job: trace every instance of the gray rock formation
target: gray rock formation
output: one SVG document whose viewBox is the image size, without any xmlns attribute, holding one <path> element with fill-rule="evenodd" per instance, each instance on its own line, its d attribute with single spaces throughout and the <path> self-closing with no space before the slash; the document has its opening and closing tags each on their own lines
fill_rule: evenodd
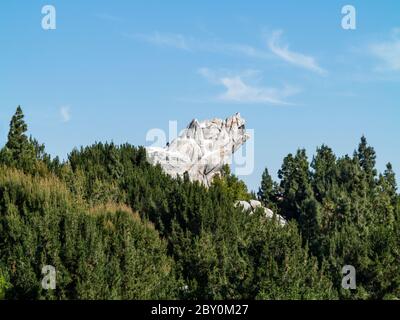
<svg viewBox="0 0 400 320">
<path fill-rule="evenodd" d="M 250 200 L 249 202 L 245 201 L 237 201 L 235 205 L 240 206 L 244 209 L 242 210 L 249 213 L 249 214 L 253 214 L 257 208 L 261 208 L 264 212 L 266 218 L 273 218 L 275 213 L 271 210 L 263 206 L 261 202 L 256 200 Z M 276 218 L 280 225 L 284 226 L 287 222 L 283 217 L 277 214 L 276 213 Z"/>
<path fill-rule="evenodd" d="M 178 138 L 177 138 L 164 148 L 151 147 L 147 148 L 147 154 L 149 162 L 154 164 L 159 163 L 162 167 L 164 171 L 174 177 L 177 175 L 183 176 L 186 171 L 192 181 L 199 181 L 209 187 L 214 176 L 220 173 L 224 164 L 228 163 L 233 153 L 237 151 L 250 137 L 246 132 L 244 119 L 238 113 L 224 120 L 218 119 L 208 120 L 200 122 L 194 119 Z"/>
<path fill-rule="evenodd" d="M 165 172 L 173 177 L 180 176 L 187 172 L 191 181 L 199 181 L 209 187 L 214 176 L 220 174 L 222 169 L 223 165 L 228 163 L 231 157 L 250 137 L 245 128 L 245 121 L 238 113 L 224 120 L 216 119 L 199 122 L 195 119 L 193 120 L 180 136 L 175 139 L 164 148 L 152 147 L 147 148 L 147 156 L 150 163 L 155 164 L 159 163 Z M 243 207 L 243 210 L 252 214 L 259 206 L 263 209 L 267 218 L 273 218 L 275 215 L 271 210 L 262 206 L 261 202 L 254 200 L 248 201 L 238 201 L 235 205 Z M 285 225 L 286 221 L 283 217 L 276 215 L 277 220 L 281 225 Z"/>
</svg>

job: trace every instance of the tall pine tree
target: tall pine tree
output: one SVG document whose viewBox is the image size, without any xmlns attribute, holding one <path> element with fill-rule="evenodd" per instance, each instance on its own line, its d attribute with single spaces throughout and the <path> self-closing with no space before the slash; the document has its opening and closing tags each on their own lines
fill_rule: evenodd
<svg viewBox="0 0 400 320">
<path fill-rule="evenodd" d="M 7 142 L 4 148 L 0 150 L 0 163 L 23 170 L 26 172 L 34 173 L 34 172 L 42 174 L 50 169 L 54 169 L 57 164 L 58 158 L 53 162 L 50 156 L 45 151 L 45 146 L 41 144 L 35 139 L 31 137 L 28 138 L 26 134 L 28 127 L 24 120 L 24 115 L 20 106 L 18 106 L 15 113 L 11 119 Z"/>
<path fill-rule="evenodd" d="M 262 175 L 261 185 L 257 194 L 258 198 L 263 204 L 264 206 L 271 207 L 272 204 L 275 199 L 274 198 L 276 187 L 274 183 L 270 174 L 269 173 L 267 168 L 266 167 Z"/>
<path fill-rule="evenodd" d="M 297 150 L 295 157 L 291 153 L 284 159 L 282 167 L 278 172 L 279 179 L 281 179 L 280 186 L 283 192 L 282 213 L 286 218 L 293 218 L 298 221 L 301 214 L 301 209 L 302 205 L 305 200 L 313 197 L 313 193 L 310 176 L 309 165 L 305 149 Z"/>
<path fill-rule="evenodd" d="M 376 159 L 376 154 L 374 148 L 368 145 L 366 137 L 362 135 L 361 141 L 355 154 L 355 156 L 358 160 L 361 167 L 365 175 L 365 177 L 370 188 L 374 188 L 373 187 L 375 183 L 375 178 L 377 174 L 377 170 L 375 169 Z"/>
<path fill-rule="evenodd" d="M 28 139 L 25 134 L 27 130 L 27 126 L 24 120 L 24 115 L 22 110 L 20 106 L 18 106 L 15 113 L 12 118 L 10 122 L 10 129 L 8 135 L 8 140 L 6 144 L 6 147 L 15 153 L 22 152 L 24 147 L 28 143 Z"/>
</svg>

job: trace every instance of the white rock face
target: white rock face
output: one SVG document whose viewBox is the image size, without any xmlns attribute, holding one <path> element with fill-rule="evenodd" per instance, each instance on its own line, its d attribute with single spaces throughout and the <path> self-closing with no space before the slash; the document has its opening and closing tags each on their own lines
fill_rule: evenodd
<svg viewBox="0 0 400 320">
<path fill-rule="evenodd" d="M 264 211 L 265 217 L 270 219 L 274 217 L 274 212 L 271 210 L 263 206 L 261 202 L 256 200 L 250 200 L 249 202 L 245 201 L 237 201 L 235 205 L 237 206 L 241 206 L 245 212 L 249 212 L 249 214 L 253 214 L 257 208 L 261 207 Z M 280 225 L 284 226 L 287 222 L 283 217 L 277 214 L 276 213 L 276 217 Z"/>
<path fill-rule="evenodd" d="M 151 147 L 147 148 L 147 156 L 150 163 L 155 164 L 159 163 L 165 172 L 173 177 L 180 176 L 187 172 L 191 181 L 199 181 L 209 187 L 214 176 L 220 174 L 222 169 L 223 165 L 228 163 L 231 157 L 250 137 L 245 128 L 245 121 L 238 112 L 236 114 L 224 120 L 220 119 L 206 120 L 199 123 L 195 118 L 183 132 L 179 137 L 174 140 L 164 148 Z M 266 218 L 273 218 L 274 214 L 272 210 L 262 206 L 261 202 L 256 200 L 239 201 L 235 204 L 243 207 L 243 211 L 249 212 L 251 214 L 259 207 L 263 208 Z M 286 221 L 283 217 L 276 215 L 278 221 L 281 225 L 285 225 Z"/>
<path fill-rule="evenodd" d="M 174 177 L 177 175 L 183 176 L 186 171 L 192 181 L 199 181 L 209 187 L 214 176 L 220 173 L 224 164 L 228 163 L 233 153 L 237 151 L 241 145 L 245 143 L 250 137 L 246 132 L 245 127 L 245 121 L 238 113 L 224 120 L 216 119 L 199 122 L 195 119 L 188 126 L 181 135 L 164 148 L 157 148 L 153 147 L 147 148 L 147 154 L 149 162 L 153 164 L 159 163 L 162 167 L 164 171 Z"/>
</svg>

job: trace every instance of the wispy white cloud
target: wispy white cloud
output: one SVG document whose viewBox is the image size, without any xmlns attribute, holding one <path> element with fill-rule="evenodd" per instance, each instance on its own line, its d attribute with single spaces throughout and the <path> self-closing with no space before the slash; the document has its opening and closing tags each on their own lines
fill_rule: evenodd
<svg viewBox="0 0 400 320">
<path fill-rule="evenodd" d="M 122 22 L 124 21 L 121 17 L 113 15 L 106 13 L 97 13 L 93 15 L 98 19 L 110 22 Z"/>
<path fill-rule="evenodd" d="M 249 45 L 236 43 L 237 44 L 231 44 L 214 41 L 215 42 L 205 42 L 199 45 L 200 48 L 205 51 L 225 53 L 226 54 L 236 54 L 248 57 L 250 58 L 269 59 L 273 56 L 264 50 L 261 50 Z"/>
<path fill-rule="evenodd" d="M 381 42 L 373 43 L 369 45 L 369 52 L 376 57 L 382 61 L 382 65 L 378 67 L 378 70 L 383 71 L 400 71 L 400 29 L 393 29 L 391 40 Z"/>
<path fill-rule="evenodd" d="M 289 49 L 289 45 L 285 44 L 281 44 L 281 37 L 283 32 L 281 30 L 277 31 L 274 31 L 268 42 L 268 46 L 271 51 L 277 56 L 287 62 L 292 64 L 312 71 L 322 75 L 327 74 L 327 71 L 319 66 L 316 61 L 314 57 L 305 55 L 300 53 L 294 52 Z"/>
<path fill-rule="evenodd" d="M 155 45 L 159 46 L 163 46 L 172 47 L 183 50 L 190 50 L 186 39 L 182 34 L 164 33 L 154 32 L 150 34 L 140 34 L 126 35 L 126 36 L 139 40 Z"/>
<path fill-rule="evenodd" d="M 287 105 L 292 103 L 284 102 L 283 99 L 294 94 L 298 92 L 296 89 L 288 87 L 281 88 L 281 89 L 265 87 L 257 87 L 246 84 L 243 78 L 239 76 L 232 77 L 225 77 L 221 79 L 221 83 L 225 86 L 226 92 L 220 95 L 220 99 L 227 101 L 241 102 L 248 103 L 265 103 Z"/>
<path fill-rule="evenodd" d="M 249 84 L 249 81 L 255 78 L 259 73 L 258 71 L 248 70 L 240 74 L 235 74 L 221 75 L 207 68 L 202 68 L 198 70 L 201 75 L 214 84 L 225 86 L 225 91 L 217 97 L 219 99 L 217 100 L 241 103 L 257 103 L 279 105 L 294 105 L 292 103 L 285 101 L 285 99 L 300 92 L 300 89 L 289 86 L 285 86 L 281 88 L 266 87 Z"/>
<path fill-rule="evenodd" d="M 62 106 L 60 109 L 60 114 L 63 122 L 69 122 L 71 120 L 71 116 L 70 107 L 68 106 Z"/>
<path fill-rule="evenodd" d="M 247 44 L 235 43 L 227 43 L 217 40 L 209 40 L 205 41 L 185 36 L 181 34 L 171 33 L 161 33 L 156 31 L 148 34 L 125 34 L 125 36 L 154 45 L 160 46 L 171 47 L 187 51 L 198 52 L 213 52 L 225 54 L 236 54 L 253 58 L 267 59 L 273 57 L 267 50 L 261 50 Z"/>
<path fill-rule="evenodd" d="M 319 74 L 327 74 L 327 71 L 318 65 L 314 57 L 309 56 L 289 50 L 289 46 L 280 44 L 281 40 L 282 31 L 274 31 L 268 41 L 268 47 L 271 52 L 267 50 L 262 50 L 250 45 L 241 43 L 227 43 L 218 40 L 204 41 L 190 37 L 185 36 L 181 34 L 171 33 L 165 33 L 155 32 L 147 34 L 141 34 L 125 35 L 131 38 L 149 43 L 153 45 L 173 47 L 180 50 L 190 51 L 215 52 L 225 54 L 236 54 L 250 58 L 267 59 L 271 59 L 275 55 L 289 63 L 310 70 Z"/>
</svg>

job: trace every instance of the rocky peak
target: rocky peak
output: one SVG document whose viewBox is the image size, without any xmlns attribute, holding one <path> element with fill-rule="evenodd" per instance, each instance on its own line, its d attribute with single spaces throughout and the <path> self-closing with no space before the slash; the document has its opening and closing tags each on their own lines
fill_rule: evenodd
<svg viewBox="0 0 400 320">
<path fill-rule="evenodd" d="M 149 162 L 154 164 L 159 163 L 167 174 L 176 177 L 176 175 L 182 176 L 186 171 L 192 181 L 199 181 L 205 185 L 209 186 L 214 176 L 221 173 L 222 168 L 224 164 L 228 163 L 233 153 L 237 151 L 250 137 L 245 128 L 245 121 L 238 112 L 236 114 L 224 120 L 220 119 L 207 120 L 200 122 L 196 119 L 193 119 L 181 135 L 172 141 L 164 148 L 151 147 L 147 148 L 147 153 Z"/>
</svg>

